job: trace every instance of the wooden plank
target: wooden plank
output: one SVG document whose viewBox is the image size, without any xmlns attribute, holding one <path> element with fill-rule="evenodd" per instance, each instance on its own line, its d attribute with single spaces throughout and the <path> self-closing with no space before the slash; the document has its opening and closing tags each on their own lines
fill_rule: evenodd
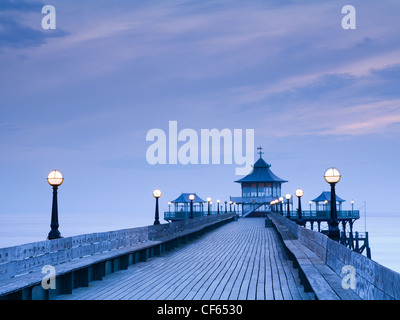
<svg viewBox="0 0 400 320">
<path fill-rule="evenodd" d="M 273 284 L 272 267 L 271 269 L 272 257 L 272 250 L 271 239 L 268 235 L 266 239 L 268 244 L 266 247 L 265 258 L 264 256 L 265 264 L 265 299 L 268 300 L 274 300 Z"/>
<path fill-rule="evenodd" d="M 253 242 L 253 238 L 251 237 L 249 242 L 248 243 L 248 248 L 243 256 L 243 258 L 241 262 L 241 267 L 238 274 L 230 294 L 229 299 L 237 300 L 246 299 L 247 295 L 247 287 L 245 287 L 248 280 L 247 272 L 251 258 L 254 249 Z"/>
<path fill-rule="evenodd" d="M 260 261 L 261 247 L 261 243 L 264 239 L 263 234 L 264 236 L 265 226 L 263 226 L 264 229 L 260 231 L 257 227 L 256 232 L 254 235 L 255 241 L 254 240 L 255 250 L 255 254 L 254 258 L 252 262 L 252 269 L 250 273 L 249 271 L 250 277 L 250 278 L 248 286 L 248 291 L 247 295 L 246 300 L 255 300 L 256 298 L 257 286 L 259 267 Z"/>
<path fill-rule="evenodd" d="M 283 245 L 280 245 L 279 255 L 281 256 L 280 263 L 280 268 L 285 276 L 288 286 L 289 291 L 292 299 L 297 300 L 302 300 L 304 299 L 309 300 L 310 296 L 304 292 L 304 288 L 302 287 L 298 278 L 298 271 L 294 269 L 292 261 L 288 259 L 287 255 L 283 249 Z"/>
<path fill-rule="evenodd" d="M 279 275 L 276 263 L 276 253 L 273 245 L 272 244 L 274 240 L 271 234 L 269 234 L 269 241 L 271 242 L 270 251 L 271 262 L 270 267 L 271 265 L 272 285 L 272 291 L 274 296 L 274 300 L 283 300 L 283 296 L 281 290 L 281 286 L 280 282 Z"/>
<path fill-rule="evenodd" d="M 197 259 L 194 259 L 196 263 L 187 269 L 188 276 L 182 281 L 184 279 L 179 279 L 180 281 L 179 285 L 171 295 L 170 293 L 169 299 L 181 299 L 186 298 L 190 291 L 192 291 L 192 287 L 197 283 L 205 283 L 206 281 L 201 281 L 203 278 L 210 282 L 215 276 L 215 272 L 219 271 L 218 266 L 220 262 L 220 258 L 217 253 L 219 251 L 215 241 L 214 247 L 212 244 L 214 242 L 210 240 L 209 235 L 205 240 L 201 248 L 198 243 L 193 244 L 191 250 L 198 250 L 203 252 L 204 254 L 197 256 Z M 229 252 L 224 252 L 221 258 L 224 259 Z M 196 294 L 199 294 L 200 290 L 197 290 Z M 201 298 L 194 297 L 194 299 L 202 299 Z M 203 292 L 205 289 L 203 287 Z"/>
<path fill-rule="evenodd" d="M 236 248 L 239 247 L 241 236 L 241 230 L 235 227 L 239 226 L 234 224 L 232 229 L 230 233 L 224 237 L 224 241 L 219 242 L 221 252 L 229 252 L 230 259 L 239 259 L 236 255 Z M 212 290 L 215 290 L 215 286 L 213 286 L 210 277 L 209 277 L 203 285 L 199 288 L 197 293 L 192 297 L 195 299 L 200 299 L 205 295 L 209 297 L 212 296 Z M 217 270 L 213 270 L 213 274 L 218 276 L 219 274 Z M 216 280 L 219 281 L 220 279 Z"/>
<path fill-rule="evenodd" d="M 239 262 L 238 257 L 244 253 L 247 249 L 247 242 L 243 241 L 237 242 L 238 238 L 243 236 L 236 228 L 234 232 L 230 233 L 229 238 L 227 238 L 228 242 L 224 247 L 230 249 L 226 250 L 229 254 L 228 258 L 226 262 L 218 276 L 208 289 L 209 292 L 202 297 L 205 299 L 216 300 L 220 299 L 229 280 L 231 276 Z"/>
<path fill-rule="evenodd" d="M 273 236 L 273 244 L 272 246 L 275 258 L 276 267 L 279 279 L 280 288 L 282 296 L 282 299 L 287 300 L 291 300 L 292 296 L 288 287 L 288 283 L 287 282 L 288 280 L 282 266 L 282 262 L 281 261 L 283 248 L 277 246 L 280 244 Z"/>
<path fill-rule="evenodd" d="M 248 233 L 244 234 L 240 234 L 240 240 L 238 239 L 239 244 L 238 246 L 239 250 L 237 251 L 235 260 L 236 262 L 233 267 L 231 272 L 232 273 L 228 275 L 228 278 L 221 292 L 219 299 L 222 300 L 228 300 L 231 294 L 232 290 L 243 264 L 242 262 L 248 249 L 248 244 L 250 236 L 250 235 L 251 234 Z"/>
<path fill-rule="evenodd" d="M 265 273 L 266 275 L 265 268 L 265 263 L 266 245 L 268 242 L 267 234 L 268 230 L 265 230 L 265 233 L 261 234 L 263 235 L 262 240 L 260 246 L 260 255 L 258 265 L 258 272 L 256 286 L 256 299 L 259 300 L 265 300 L 266 297 L 265 292 Z"/>
<path fill-rule="evenodd" d="M 202 270 L 203 266 L 199 262 L 199 261 L 204 264 L 205 256 L 209 249 L 203 250 L 199 250 L 196 247 L 196 243 L 192 243 L 188 246 L 192 246 L 190 254 L 188 250 L 184 250 L 188 252 L 188 258 L 182 257 L 181 256 L 180 260 L 185 263 L 179 268 L 180 282 L 178 285 L 176 282 L 176 276 L 177 276 L 175 272 L 170 272 L 169 282 L 166 285 L 164 281 L 164 287 L 168 286 L 167 290 L 163 290 L 165 291 L 157 298 L 172 299 L 172 295 L 177 295 L 184 287 L 181 282 L 189 284 L 190 283 L 189 279 L 195 274 L 196 274 L 198 270 Z M 189 267 L 185 261 L 192 261 L 193 263 Z M 181 254 L 185 252 L 179 253 Z"/>
<path fill-rule="evenodd" d="M 287 257 L 281 253 L 283 248 L 275 230 L 271 228 L 265 228 L 264 219 L 250 218 L 227 224 L 202 236 L 194 241 L 161 255 L 133 265 L 126 270 L 122 270 L 103 278 L 103 280 L 90 283 L 88 288 L 75 289 L 72 294 L 56 297 L 56 299 L 135 299 L 139 300 L 146 299 L 164 300 L 183 299 L 247 299 L 273 299 L 288 298 L 296 285 L 299 290 L 304 290 L 293 274 L 289 277 Z M 308 296 L 297 294 L 296 298 L 308 298 Z"/>
</svg>

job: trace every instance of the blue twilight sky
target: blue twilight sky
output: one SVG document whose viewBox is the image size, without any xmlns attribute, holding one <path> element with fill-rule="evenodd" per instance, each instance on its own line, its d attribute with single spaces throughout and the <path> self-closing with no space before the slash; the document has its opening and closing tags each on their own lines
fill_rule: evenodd
<svg viewBox="0 0 400 320">
<path fill-rule="evenodd" d="M 363 207 L 365 200 L 369 212 L 398 213 L 398 196 L 400 192 L 399 148 L 400 128 L 400 2 L 396 0 L 365 1 L 355 0 L 351 3 L 356 9 L 356 30 L 342 29 L 342 7 L 350 3 L 341 0 L 227 1 L 149 0 L 145 1 L 67 0 L 0 0 L 0 214 L 49 214 L 51 207 L 51 189 L 46 180 L 47 173 L 56 167 L 64 173 L 65 181 L 59 191 L 59 216 L 71 214 L 93 214 L 112 219 L 122 213 L 138 217 L 154 216 L 153 189 L 162 189 L 161 210 L 169 209 L 167 203 L 183 192 L 196 192 L 200 197 L 225 200 L 240 195 L 240 186 L 234 182 L 236 164 L 206 165 L 150 165 L 146 160 L 146 150 L 152 143 L 145 140 L 148 130 L 159 128 L 168 133 L 168 121 L 177 120 L 179 130 L 190 128 L 199 133 L 201 129 L 255 129 L 255 146 L 262 145 L 265 159 L 275 174 L 289 182 L 283 185 L 283 193 L 293 193 L 297 187 L 303 188 L 305 205 L 329 187 L 323 179 L 324 170 L 331 165 L 340 168 L 343 178 L 337 186 L 337 194 L 346 200 L 348 209 L 353 198 L 357 209 Z M 56 8 L 56 30 L 42 29 L 42 7 L 48 3 Z"/>
</svg>

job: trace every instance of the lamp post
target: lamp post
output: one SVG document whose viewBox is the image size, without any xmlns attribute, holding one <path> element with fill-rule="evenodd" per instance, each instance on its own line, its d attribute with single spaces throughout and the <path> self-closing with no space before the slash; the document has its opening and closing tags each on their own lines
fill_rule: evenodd
<svg viewBox="0 0 400 320">
<path fill-rule="evenodd" d="M 298 217 L 297 224 L 304 226 L 305 224 L 303 220 L 302 219 L 302 213 L 301 202 L 301 198 L 304 194 L 303 190 L 301 189 L 297 189 L 295 192 L 295 194 L 298 198 Z"/>
<path fill-rule="evenodd" d="M 168 202 L 169 212 L 170 214 L 170 208 L 171 202 Z"/>
<path fill-rule="evenodd" d="M 232 212 L 232 201 L 229 201 L 230 209 L 229 213 L 230 212 Z"/>
<path fill-rule="evenodd" d="M 283 204 L 284 198 L 283 197 L 279 197 L 280 207 L 280 212 L 282 216 L 283 214 Z"/>
<path fill-rule="evenodd" d="M 354 207 L 354 200 L 351 200 L 352 213 L 353 215 Z"/>
<path fill-rule="evenodd" d="M 235 202 L 233 204 L 234 208 L 234 212 L 236 215 L 236 203 Z"/>
<path fill-rule="evenodd" d="M 52 170 L 48 175 L 47 179 L 48 183 L 52 186 L 53 190 L 53 197 L 52 208 L 51 223 L 50 225 L 51 229 L 48 235 L 48 240 L 62 238 L 60 233 L 58 229 L 59 225 L 58 220 L 58 208 L 57 195 L 58 187 L 63 183 L 64 179 L 64 177 L 61 171 L 57 170 Z"/>
<path fill-rule="evenodd" d="M 227 212 L 227 201 L 223 202 L 225 203 L 225 215 Z"/>
<path fill-rule="evenodd" d="M 219 203 L 220 205 L 220 200 L 217 200 L 217 214 L 220 214 L 220 210 Z"/>
<path fill-rule="evenodd" d="M 335 185 L 340 181 L 341 177 L 340 171 L 332 166 L 325 171 L 324 178 L 329 185 L 330 183 L 331 189 L 330 218 L 329 222 L 329 226 L 328 237 L 333 238 L 331 239 L 338 240 L 340 237 L 340 233 L 339 224 L 337 218 L 336 198 L 335 189 Z"/>
<path fill-rule="evenodd" d="M 158 200 L 161 196 L 161 191 L 158 189 L 157 189 L 153 191 L 153 196 L 154 196 L 156 200 L 155 215 L 154 225 L 156 225 L 160 224 L 159 217 L 159 209 Z"/>
<path fill-rule="evenodd" d="M 207 198 L 208 206 L 208 215 L 210 215 L 210 210 L 211 198 L 209 197 Z"/>
<path fill-rule="evenodd" d="M 310 211 L 310 215 L 311 217 L 312 206 L 312 202 L 310 199 L 309 203 Z"/>
<path fill-rule="evenodd" d="M 290 219 L 290 202 L 291 196 L 290 194 L 286 194 L 285 197 L 287 201 L 287 218 Z"/>
<path fill-rule="evenodd" d="M 190 219 L 193 219 L 194 218 L 193 211 L 193 201 L 195 197 L 193 194 L 191 194 L 189 195 L 190 205 Z"/>
</svg>

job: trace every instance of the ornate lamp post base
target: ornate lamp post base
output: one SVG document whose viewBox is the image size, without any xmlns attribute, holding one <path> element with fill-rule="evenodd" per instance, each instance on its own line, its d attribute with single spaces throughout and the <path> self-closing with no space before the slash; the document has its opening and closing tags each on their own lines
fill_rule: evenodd
<svg viewBox="0 0 400 320">
<path fill-rule="evenodd" d="M 327 236 L 332 239 L 335 240 L 339 240 L 340 238 L 340 231 L 338 221 L 334 219 L 330 219 L 328 225 L 329 223 L 329 228 Z"/>
<path fill-rule="evenodd" d="M 47 239 L 50 240 L 62 238 L 61 234 L 58 230 L 54 229 L 52 229 L 49 233 Z"/>
</svg>

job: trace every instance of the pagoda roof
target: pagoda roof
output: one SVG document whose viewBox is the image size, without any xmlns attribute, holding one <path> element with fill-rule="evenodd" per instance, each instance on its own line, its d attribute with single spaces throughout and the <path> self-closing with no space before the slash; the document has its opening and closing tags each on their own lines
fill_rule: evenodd
<svg viewBox="0 0 400 320">
<path fill-rule="evenodd" d="M 196 195 L 198 194 L 194 193 L 182 193 L 178 198 L 170 202 L 173 203 L 190 203 L 189 195 L 193 194 L 195 197 L 193 201 L 195 203 L 203 203 L 207 202 Z"/>
<path fill-rule="evenodd" d="M 322 202 L 327 200 L 329 203 L 331 200 L 331 192 L 329 191 L 323 191 L 318 197 L 313 200 L 310 201 L 315 202 Z M 336 201 L 339 202 L 344 202 L 347 200 L 344 200 L 338 196 L 336 194 Z"/>
<path fill-rule="evenodd" d="M 251 173 L 241 179 L 234 181 L 240 183 L 247 182 L 279 182 L 283 183 L 288 181 L 282 179 L 275 175 L 270 169 L 271 165 L 270 165 L 263 160 L 261 156 L 260 157 L 253 166 L 253 169 Z"/>
</svg>

